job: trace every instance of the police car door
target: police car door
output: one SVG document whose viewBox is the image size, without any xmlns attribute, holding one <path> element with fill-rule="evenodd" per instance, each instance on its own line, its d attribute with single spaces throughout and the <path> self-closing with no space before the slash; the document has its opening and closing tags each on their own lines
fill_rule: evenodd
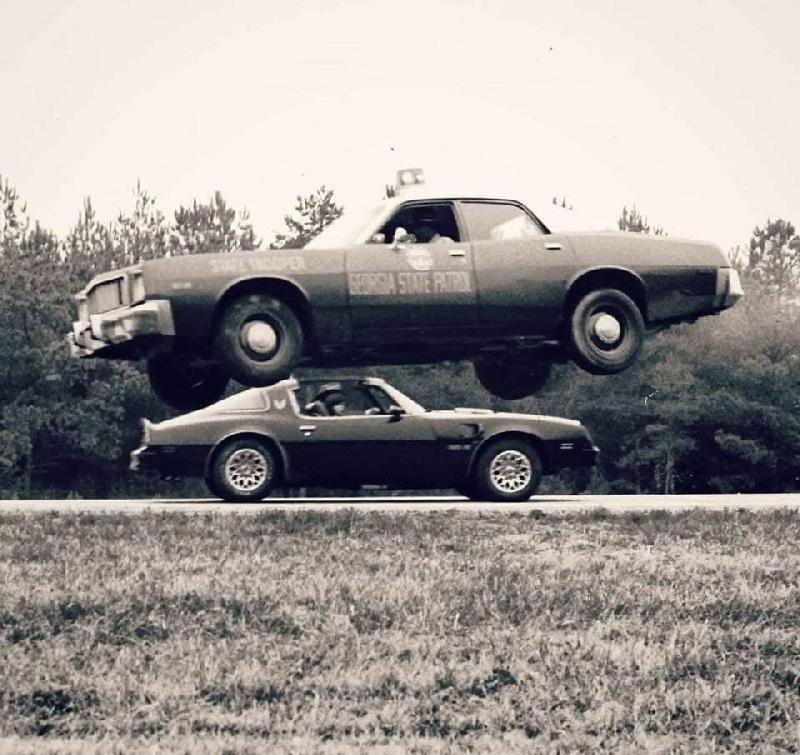
<svg viewBox="0 0 800 755">
<path fill-rule="evenodd" d="M 383 342 L 421 336 L 446 337 L 471 331 L 478 323 L 475 278 L 471 249 L 458 222 L 453 202 L 418 202 L 404 202 L 382 228 L 376 230 L 384 242 L 365 244 L 348 250 L 346 264 L 349 304 L 354 333 L 358 340 Z M 404 240 L 394 240 L 399 228 L 409 234 Z"/>
<path fill-rule="evenodd" d="M 575 257 L 568 240 L 562 235 L 547 233 L 545 228 L 518 203 L 498 200 L 461 200 L 458 207 L 472 243 L 476 280 L 481 302 L 480 327 L 483 332 L 543 335 L 553 332 L 560 321 L 567 280 L 575 271 Z"/>
</svg>

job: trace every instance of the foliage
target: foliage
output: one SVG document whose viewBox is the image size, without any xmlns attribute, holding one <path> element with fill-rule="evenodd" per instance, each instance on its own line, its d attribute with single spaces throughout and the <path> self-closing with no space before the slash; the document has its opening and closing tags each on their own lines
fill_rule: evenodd
<svg viewBox="0 0 800 755">
<path fill-rule="evenodd" d="M 591 477 L 590 489 L 596 492 L 790 491 L 800 489 L 800 334 L 791 257 L 797 237 L 791 224 L 781 219 L 755 229 L 749 255 L 739 255 L 738 263 L 745 276 L 746 298 L 732 310 L 692 325 L 678 326 L 649 340 L 641 359 L 623 374 L 596 378 L 568 365 L 556 367 L 554 378 L 539 395 L 514 403 L 493 398 L 477 383 L 469 362 L 368 368 L 364 371 L 382 375 L 428 407 L 478 406 L 570 416 L 585 421 L 602 450 L 600 470 Z M 126 472 L 128 453 L 138 443 L 140 417 L 159 420 L 169 413 L 153 395 L 140 365 L 101 360 L 71 359 L 63 339 L 75 314 L 71 297 L 95 273 L 162 255 L 252 248 L 257 243 L 246 212 L 236 215 L 218 192 L 207 204 L 195 202 L 176 211 L 174 222 L 167 222 L 152 196 L 137 185 L 132 210 L 109 223 L 100 223 L 88 198 L 74 227 L 62 241 L 30 220 L 25 205 L 7 180 L 0 179 L 0 488 L 4 495 L 125 495 L 178 489 L 148 478 L 130 479 Z M 298 216 L 273 246 L 301 244 L 341 212 L 330 191 L 322 187 L 306 199 L 298 198 Z M 567 472 L 545 481 L 544 491 L 565 492 L 580 488 L 578 475 Z M 622 215 L 631 227 L 653 231 L 635 209 Z"/>
<path fill-rule="evenodd" d="M 0 514 L 0 648 L 0 740 L 51 752 L 312 752 L 328 753 L 577 752 L 791 752 L 797 749 L 800 594 L 800 517 L 796 511 L 621 514 L 602 512 L 550 514 L 545 506 L 533 516 L 464 512 L 392 513 L 287 511 L 240 515 Z"/>
<path fill-rule="evenodd" d="M 295 249 L 303 247 L 333 221 L 343 214 L 344 208 L 338 205 L 333 198 L 333 190 L 327 188 L 323 185 L 314 192 L 304 197 L 298 195 L 293 214 L 285 215 L 284 220 L 288 230 L 284 233 L 278 233 L 269 248 L 276 249 Z"/>
<path fill-rule="evenodd" d="M 629 210 L 625 205 L 617 222 L 618 228 L 623 231 L 657 235 L 666 235 L 664 229 L 659 226 L 651 227 L 647 218 L 643 216 L 634 204 Z"/>
<path fill-rule="evenodd" d="M 247 211 L 243 211 L 237 222 L 235 210 L 228 207 L 220 191 L 216 191 L 213 197 L 207 205 L 194 200 L 190 208 L 180 207 L 175 213 L 175 221 L 170 234 L 170 253 L 175 254 L 189 254 L 224 251 L 251 250 L 256 249 L 259 245 Z"/>
<path fill-rule="evenodd" d="M 763 227 L 759 226 L 755 228 L 749 245 L 748 271 L 755 279 L 780 292 L 785 292 L 796 289 L 800 272 L 800 240 L 792 224 L 782 219 L 772 220 L 768 219 Z"/>
</svg>

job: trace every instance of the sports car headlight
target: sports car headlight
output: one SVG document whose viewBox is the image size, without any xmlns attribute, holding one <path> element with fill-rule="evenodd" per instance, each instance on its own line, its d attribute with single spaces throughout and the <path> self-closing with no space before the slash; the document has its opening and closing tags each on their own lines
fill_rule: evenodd
<svg viewBox="0 0 800 755">
<path fill-rule="evenodd" d="M 134 270 L 131 276 L 130 288 L 131 304 L 138 304 L 144 302 L 146 298 L 146 292 L 143 272 L 140 270 Z"/>
</svg>

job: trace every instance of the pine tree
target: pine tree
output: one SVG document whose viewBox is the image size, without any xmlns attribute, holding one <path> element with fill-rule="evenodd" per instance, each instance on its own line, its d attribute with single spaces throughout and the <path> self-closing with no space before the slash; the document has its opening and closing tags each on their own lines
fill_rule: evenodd
<svg viewBox="0 0 800 755">
<path fill-rule="evenodd" d="M 623 231 L 657 235 L 667 235 L 661 226 L 651 227 L 647 217 L 643 216 L 634 204 L 630 210 L 624 205 L 621 215 L 618 219 L 617 224 L 619 229 Z"/>
<path fill-rule="evenodd" d="M 190 208 L 181 206 L 175 213 L 174 222 L 170 231 L 170 252 L 175 255 L 214 252 L 246 251 L 258 248 L 260 242 L 256 237 L 246 209 L 242 211 L 237 222 L 236 211 L 228 207 L 220 191 L 216 191 L 208 204 L 199 203 L 194 199 Z"/>
<path fill-rule="evenodd" d="M 800 274 L 800 240 L 792 223 L 781 219 L 772 220 L 768 219 L 763 227 L 755 227 L 749 245 L 748 273 L 771 289 L 781 292 L 796 288 Z"/>
<path fill-rule="evenodd" d="M 287 233 L 278 233 L 270 246 L 271 249 L 295 249 L 304 247 L 309 241 L 315 237 L 333 221 L 342 215 L 344 208 L 336 204 L 333 198 L 334 192 L 322 185 L 314 192 L 306 197 L 298 196 L 293 215 L 285 215 L 284 221 L 288 229 Z"/>
</svg>

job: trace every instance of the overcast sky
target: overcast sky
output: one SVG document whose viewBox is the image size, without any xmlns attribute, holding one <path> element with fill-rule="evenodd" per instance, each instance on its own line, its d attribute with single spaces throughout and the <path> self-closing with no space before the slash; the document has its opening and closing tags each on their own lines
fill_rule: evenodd
<svg viewBox="0 0 800 755">
<path fill-rule="evenodd" d="M 27 201 L 31 216 L 61 234 L 73 225 L 88 194 L 103 221 L 130 207 L 138 178 L 166 213 L 220 189 L 234 208 L 248 207 L 258 232 L 268 241 L 296 196 L 326 182 L 345 205 L 379 198 L 399 167 L 422 166 L 431 183 L 528 198 L 563 195 L 597 224 L 612 225 L 624 204 L 634 204 L 671 234 L 712 240 L 726 247 L 747 241 L 753 226 L 778 215 L 800 224 L 800 4 L 795 0 L 591 1 L 580 2 L 403 0 L 399 2 L 310 0 L 205 2 L 0 0 L 0 170 Z"/>
</svg>

